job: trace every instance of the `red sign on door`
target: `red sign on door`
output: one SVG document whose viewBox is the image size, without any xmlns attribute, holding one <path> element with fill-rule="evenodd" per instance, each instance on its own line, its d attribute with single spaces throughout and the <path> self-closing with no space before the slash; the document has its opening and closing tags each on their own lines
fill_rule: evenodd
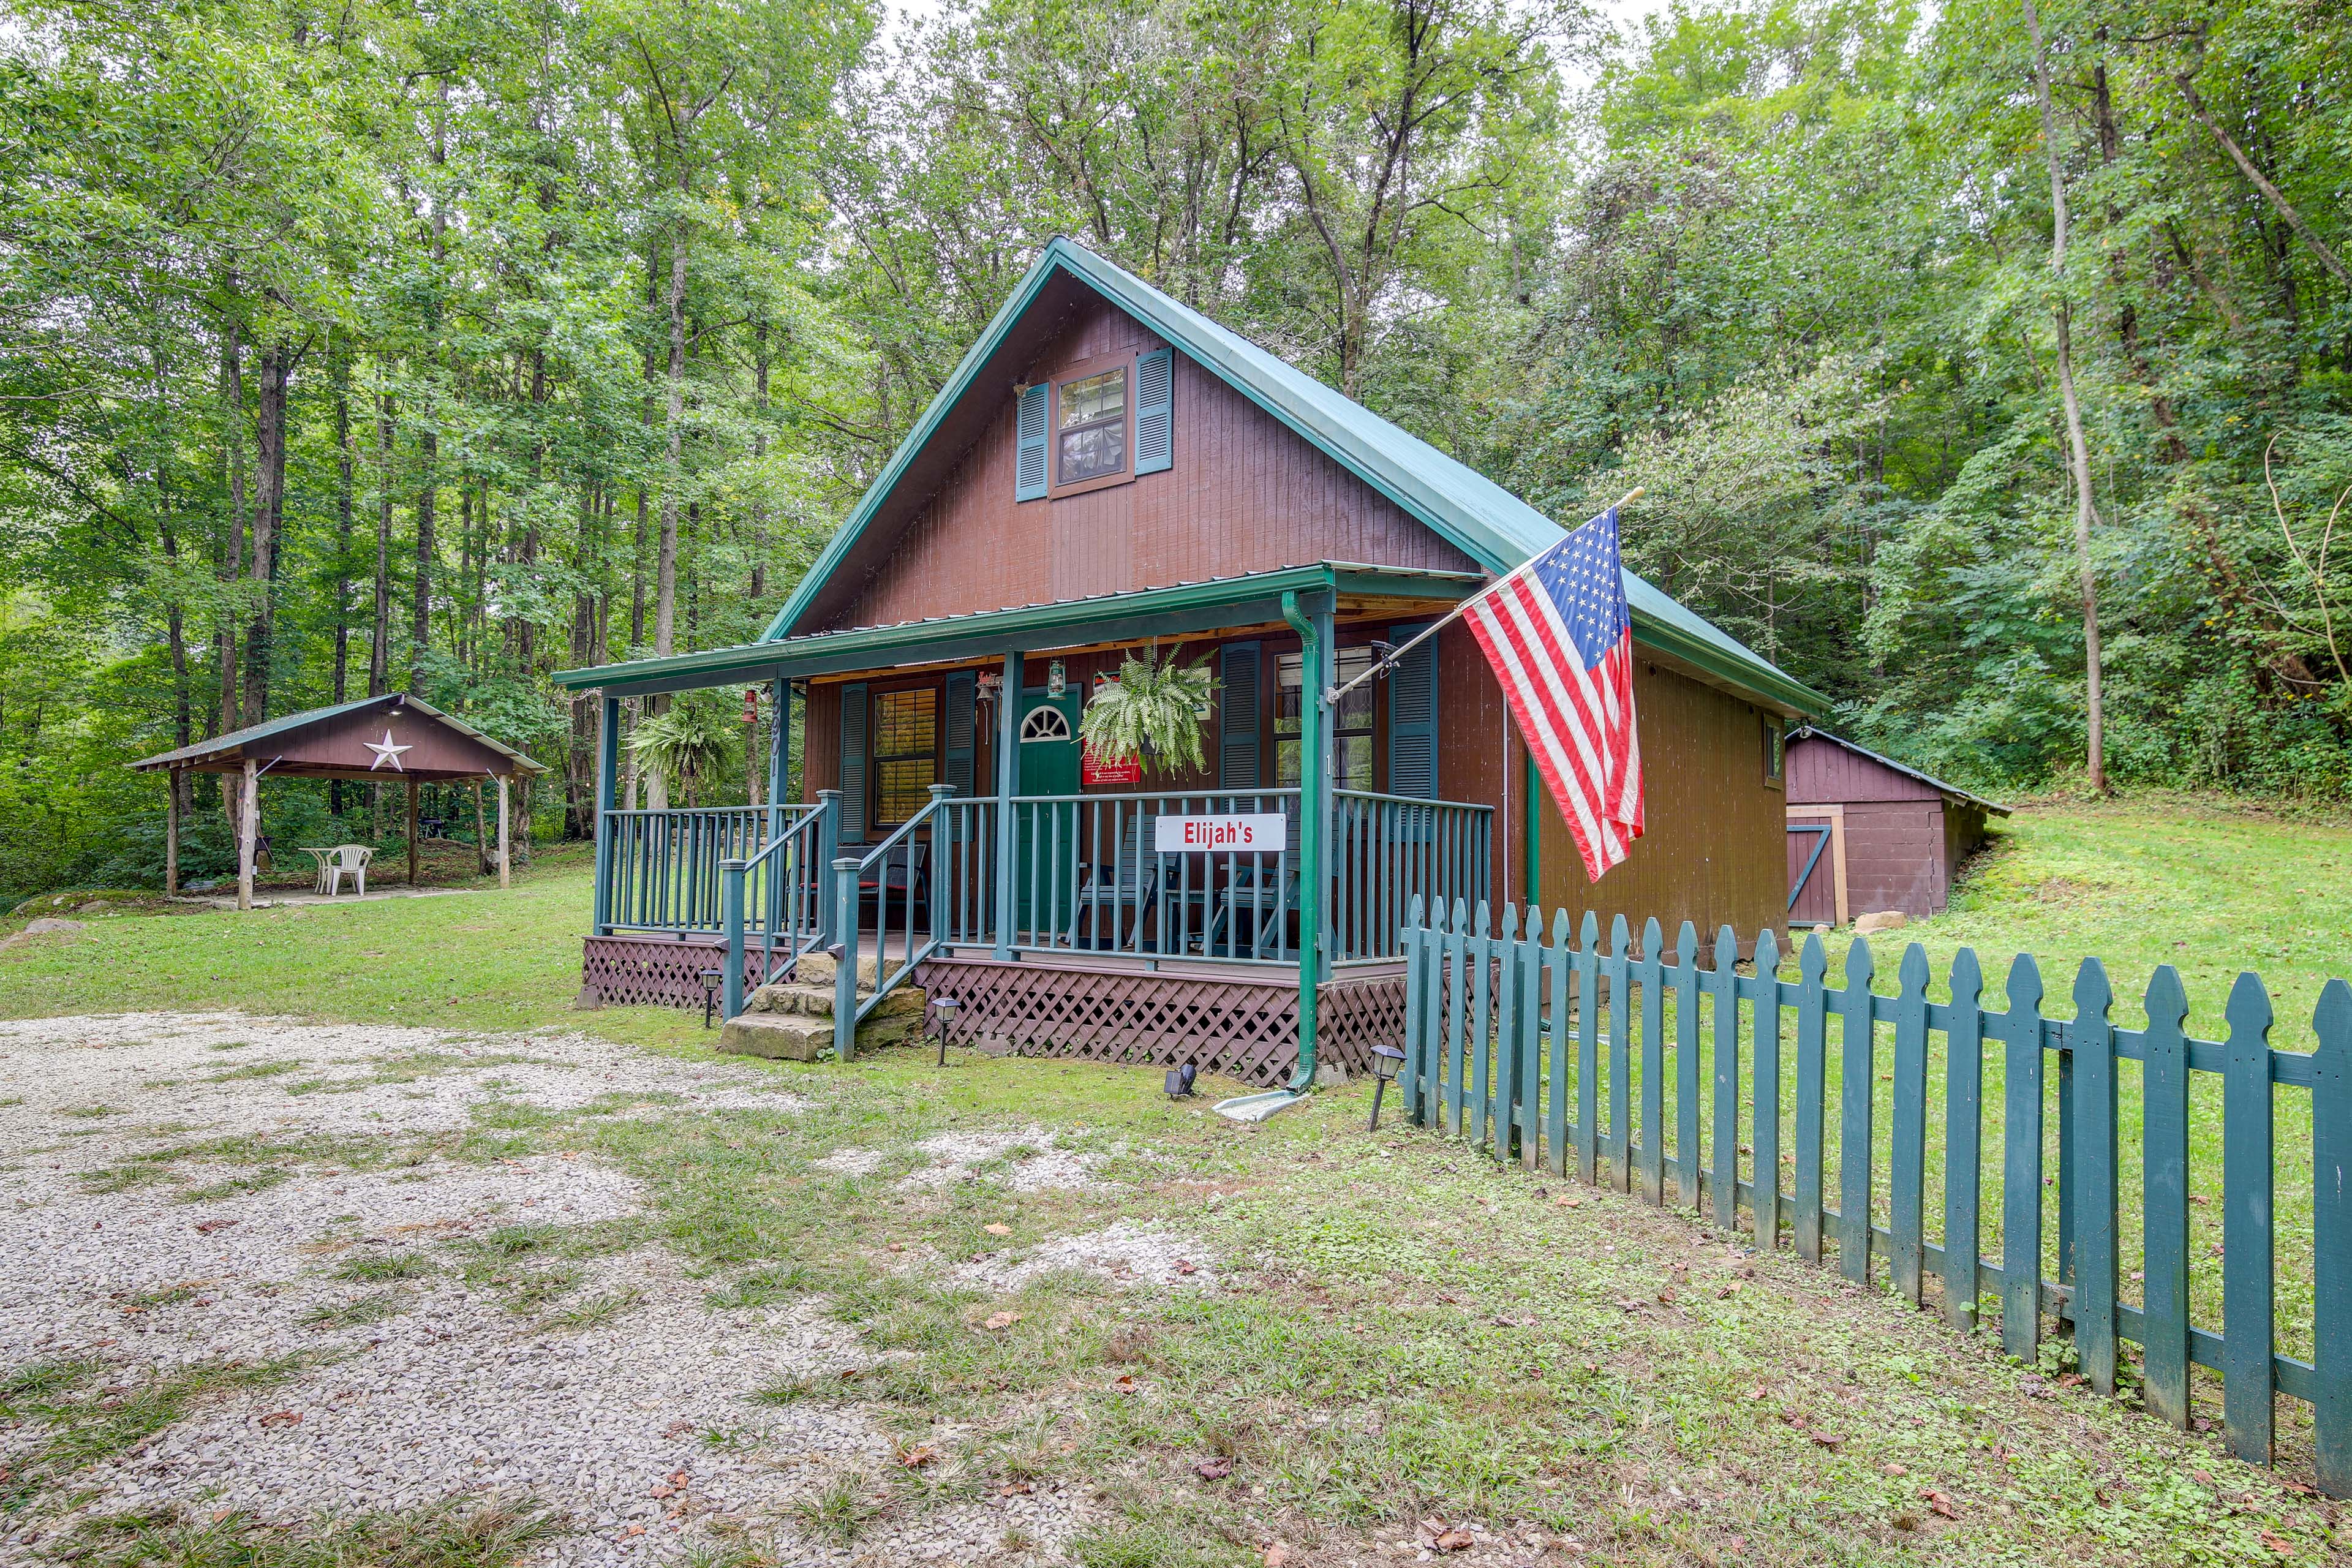
<svg viewBox="0 0 2352 1568">
<path fill-rule="evenodd" d="M 1122 762 L 1108 762 L 1098 759 L 1090 745 L 1084 747 L 1082 753 L 1082 784 L 1088 787 L 1103 785 L 1139 784 L 1141 775 L 1140 758 L 1130 758 Z"/>
</svg>

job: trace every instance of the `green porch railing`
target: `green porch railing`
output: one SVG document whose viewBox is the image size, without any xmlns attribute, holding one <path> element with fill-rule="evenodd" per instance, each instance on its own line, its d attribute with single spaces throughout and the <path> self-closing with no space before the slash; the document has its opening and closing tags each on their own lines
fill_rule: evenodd
<svg viewBox="0 0 2352 1568">
<path fill-rule="evenodd" d="M 1963 949 L 1948 971 L 1949 1001 L 1930 1001 L 1927 955 L 1915 943 L 1902 956 L 1895 995 L 1879 994 L 1866 942 L 1849 948 L 1843 986 L 1828 986 L 1823 944 L 1809 935 L 1791 981 L 1771 931 L 1759 934 L 1749 973 L 1727 927 L 1703 969 L 1697 931 L 1685 922 L 1670 952 L 1653 919 L 1636 947 L 1620 916 L 1604 952 L 1591 913 L 1574 941 L 1562 910 L 1546 940 L 1541 914 L 1458 903 L 1405 915 L 1407 1062 L 1401 1077 L 1411 1118 L 1510 1160 L 1664 1201 L 1670 1173 L 1676 1201 L 1734 1230 L 1744 1209 L 1759 1249 L 1788 1240 L 1798 1256 L 1867 1285 L 1875 1256 L 1890 1286 L 1917 1306 L 1936 1280 L 1940 1311 L 1956 1330 L 1973 1331 L 1980 1305 L 1999 1304 L 2002 1349 L 2032 1364 L 2049 1311 L 2070 1336 L 2082 1376 L 2101 1394 L 2116 1392 L 2123 1341 L 2139 1343 L 2147 1409 L 2179 1426 L 2190 1424 L 2190 1366 L 2220 1373 L 2227 1445 L 2250 1463 L 2272 1459 L 2276 1393 L 2313 1406 L 2318 1480 L 2331 1496 L 2352 1496 L 2352 985 L 2331 979 L 2317 1003 L 2312 1054 L 2272 1048 L 2273 1005 L 2259 975 L 2243 973 L 2229 995 L 2225 1040 L 2190 1038 L 2185 989 L 2170 965 L 2158 969 L 2145 994 L 2146 1029 L 2116 1026 L 2110 982 L 2097 959 L 2084 961 L 2073 984 L 2073 1019 L 2045 1017 L 2039 966 L 2021 954 L 2009 970 L 2006 1011 L 1986 1011 L 1979 960 Z M 2282 1113 L 2289 1128 L 2308 1112 L 2313 1192 L 2310 1278 L 2283 1277 L 2274 1266 L 2274 1158 Z M 2200 1073 L 2218 1078 L 2220 1194 L 2220 1246 L 2192 1251 L 2191 1084 Z M 2310 1299 L 2312 1362 L 2278 1353 L 2275 1315 L 2282 1287 Z M 1997 1111 L 1998 1258 L 1984 1258 L 1987 1100 Z M 2221 1332 L 2191 1322 L 2192 1282 L 2210 1299 L 2213 1257 L 2219 1257 Z M 1927 1237 L 1929 1173 L 1941 1166 L 1940 1245 Z M 2120 1203 L 2131 1178 L 2141 1191 L 2137 1216 Z M 2126 1255 L 2126 1216 L 2138 1221 L 2137 1255 Z"/>
<path fill-rule="evenodd" d="M 601 831 L 610 836 L 605 868 L 609 896 L 603 935 L 620 929 L 716 933 L 724 929 L 722 864 L 729 859 L 748 859 L 768 844 L 774 820 L 770 806 L 667 810 L 611 810 L 602 815 Z"/>
<path fill-rule="evenodd" d="M 763 953 L 762 974 L 772 976 L 803 952 L 826 942 L 828 904 L 821 871 L 831 858 L 837 815 L 836 794 L 827 791 L 817 805 L 773 808 L 772 832 L 762 847 L 748 859 L 730 858 L 720 862 L 722 928 L 727 944 L 721 970 L 721 1013 L 730 1019 L 743 1010 L 749 951 L 756 944 Z"/>
</svg>

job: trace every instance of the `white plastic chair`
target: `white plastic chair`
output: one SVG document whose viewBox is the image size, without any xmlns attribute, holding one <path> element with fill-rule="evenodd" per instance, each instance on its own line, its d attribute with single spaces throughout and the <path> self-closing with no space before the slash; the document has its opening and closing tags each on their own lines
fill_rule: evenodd
<svg viewBox="0 0 2352 1568">
<path fill-rule="evenodd" d="M 347 875 L 354 879 L 359 895 L 365 897 L 366 868 L 373 854 L 373 847 L 353 844 L 345 844 L 335 847 L 323 870 L 328 885 L 323 890 L 331 897 L 339 892 L 341 879 Z"/>
</svg>

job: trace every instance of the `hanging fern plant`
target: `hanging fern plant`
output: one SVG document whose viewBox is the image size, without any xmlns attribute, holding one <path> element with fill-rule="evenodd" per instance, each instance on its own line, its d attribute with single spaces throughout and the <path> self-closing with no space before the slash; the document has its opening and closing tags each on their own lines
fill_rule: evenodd
<svg viewBox="0 0 2352 1568">
<path fill-rule="evenodd" d="M 1163 660 L 1158 657 L 1156 639 L 1147 651 L 1124 656 L 1116 679 L 1099 687 L 1085 709 L 1080 726 L 1081 737 L 1098 762 L 1116 764 L 1147 757 L 1155 768 L 1177 773 L 1204 766 L 1201 715 L 1217 688 L 1205 655 L 1187 666 L 1178 662 L 1181 644 Z"/>
</svg>

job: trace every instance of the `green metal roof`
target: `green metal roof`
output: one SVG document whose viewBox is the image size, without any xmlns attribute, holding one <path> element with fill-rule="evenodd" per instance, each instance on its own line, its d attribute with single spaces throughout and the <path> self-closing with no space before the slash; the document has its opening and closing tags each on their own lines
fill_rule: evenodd
<svg viewBox="0 0 2352 1568">
<path fill-rule="evenodd" d="M 969 392 L 984 364 L 1055 274 L 1066 271 L 1125 310 L 1494 574 L 1510 571 L 1559 541 L 1566 530 L 1479 473 L 1066 237 L 1052 240 L 988 325 L 763 634 L 763 642 L 787 637 L 956 404 Z M 1629 570 L 1624 585 L 1638 640 L 1808 714 L 1827 713 L 1830 702 Z"/>
</svg>

